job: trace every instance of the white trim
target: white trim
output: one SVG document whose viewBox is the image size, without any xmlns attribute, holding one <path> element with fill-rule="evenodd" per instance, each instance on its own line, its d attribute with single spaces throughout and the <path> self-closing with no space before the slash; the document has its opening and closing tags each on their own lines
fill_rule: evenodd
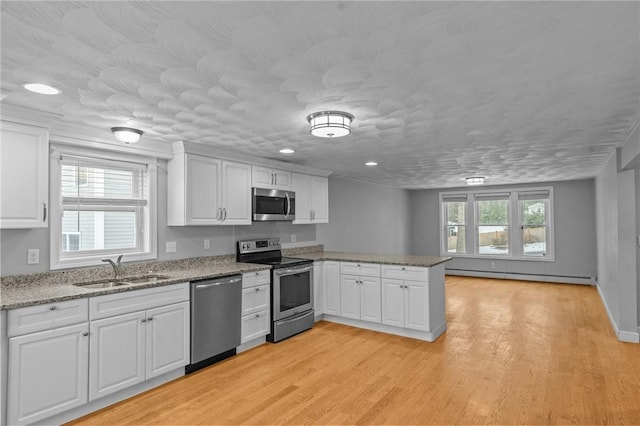
<svg viewBox="0 0 640 426">
<path fill-rule="evenodd" d="M 266 336 L 262 336 L 242 344 L 236 348 L 236 353 L 239 354 L 241 353 L 262 345 L 266 343 Z"/>
<path fill-rule="evenodd" d="M 496 189 L 470 189 L 447 191 L 449 190 L 440 191 L 438 195 L 439 201 L 439 223 L 440 255 L 458 258 L 525 261 L 542 262 L 555 262 L 555 243 L 554 188 L 550 186 L 520 187 L 509 188 L 504 190 Z M 508 227 L 509 237 L 509 253 L 504 255 L 498 254 L 479 254 L 479 250 L 477 208 L 476 203 L 478 195 L 495 196 L 504 196 L 509 202 L 509 221 Z M 527 256 L 523 254 L 522 239 L 520 231 L 521 221 L 519 193 L 531 193 L 533 192 L 548 192 L 547 219 L 547 244 L 545 256 Z M 466 230 L 466 253 L 449 253 L 446 248 L 447 243 L 444 234 L 446 215 L 444 203 L 446 197 L 455 197 L 466 193 L 467 201 L 465 224 Z"/>
<path fill-rule="evenodd" d="M 332 322 L 354 327 L 390 334 L 417 339 L 425 341 L 433 342 L 442 334 L 447 330 L 447 322 L 440 324 L 431 331 L 427 332 L 392 326 L 384 324 L 352 319 L 324 313 L 323 316 L 324 321 Z"/>
<path fill-rule="evenodd" d="M 600 287 L 601 286 L 596 286 L 602 302 L 606 312 L 611 326 L 618 340 L 629 343 L 640 343 L 640 328 L 637 332 L 622 330 L 619 329 L 617 324 L 613 317 L 605 298 Z"/>
<path fill-rule="evenodd" d="M 158 259 L 157 236 L 157 158 L 93 150 L 63 145 L 52 145 L 51 150 L 50 173 L 50 253 L 50 270 L 102 265 L 101 259 L 107 254 L 125 254 L 124 261 L 129 262 Z M 70 257 L 63 257 L 60 252 L 61 242 L 61 209 L 62 201 L 60 184 L 61 158 L 64 154 L 85 156 L 112 161 L 121 160 L 128 163 L 136 162 L 146 164 L 148 184 L 147 206 L 143 208 L 144 222 L 147 226 L 138 232 L 140 251 L 130 252 L 114 250 L 109 252 L 97 251 L 90 254 Z M 150 231 L 145 233 L 145 228 Z"/>
</svg>

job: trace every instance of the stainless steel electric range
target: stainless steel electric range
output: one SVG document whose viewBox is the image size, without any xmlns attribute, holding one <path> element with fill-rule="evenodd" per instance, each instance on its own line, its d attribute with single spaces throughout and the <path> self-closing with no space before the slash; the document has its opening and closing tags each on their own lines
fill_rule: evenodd
<svg viewBox="0 0 640 426">
<path fill-rule="evenodd" d="M 236 261 L 240 262 L 265 264 L 271 266 L 271 320 L 272 318 L 271 332 L 266 339 L 271 342 L 277 342 L 309 329 L 313 326 L 314 321 L 313 298 L 313 260 L 286 257 L 282 256 L 280 240 L 276 238 L 266 238 L 253 240 L 238 241 Z"/>
</svg>

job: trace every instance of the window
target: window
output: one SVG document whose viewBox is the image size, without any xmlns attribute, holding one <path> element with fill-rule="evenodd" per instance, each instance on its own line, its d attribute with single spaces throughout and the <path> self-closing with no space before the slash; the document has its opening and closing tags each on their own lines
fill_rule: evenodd
<svg viewBox="0 0 640 426">
<path fill-rule="evenodd" d="M 136 260 L 156 258 L 155 239 L 155 165 L 147 162 L 132 162 L 130 157 L 117 160 L 103 158 L 104 154 L 93 153 L 83 150 L 81 154 L 74 152 L 55 153 L 52 163 L 52 198 L 59 201 L 52 204 L 52 268 L 99 264 L 101 258 L 125 253 L 125 260 Z"/>
<path fill-rule="evenodd" d="M 549 210 L 549 195 L 548 191 L 532 191 L 528 192 L 518 192 L 520 216 L 520 227 L 522 234 L 522 251 L 524 256 L 545 256 L 547 253 L 547 248 L 548 234 L 549 230 L 547 213 Z"/>
<path fill-rule="evenodd" d="M 489 190 L 481 190 L 444 193 L 440 193 L 441 213 L 441 254 L 454 256 L 507 258 L 533 260 L 554 260 L 553 241 L 552 188 L 544 188 L 518 189 L 507 192 L 497 192 Z"/>
<path fill-rule="evenodd" d="M 462 196 L 451 196 L 443 199 L 444 215 L 447 219 L 445 226 L 445 232 L 446 236 L 445 241 L 446 247 L 444 252 L 451 253 L 466 253 L 466 225 L 467 203 L 467 198 L 465 194 Z"/>
<path fill-rule="evenodd" d="M 509 194 L 479 194 L 475 197 L 477 217 L 477 252 L 480 254 L 505 255 L 509 255 Z"/>
</svg>

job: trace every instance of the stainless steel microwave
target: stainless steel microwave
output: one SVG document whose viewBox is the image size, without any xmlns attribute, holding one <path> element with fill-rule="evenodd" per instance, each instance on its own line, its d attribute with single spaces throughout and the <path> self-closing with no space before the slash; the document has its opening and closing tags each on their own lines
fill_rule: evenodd
<svg viewBox="0 0 640 426">
<path fill-rule="evenodd" d="M 287 191 L 259 188 L 253 188 L 252 193 L 252 205 L 253 221 L 292 221 L 295 217 L 295 193 L 291 191 Z"/>
</svg>

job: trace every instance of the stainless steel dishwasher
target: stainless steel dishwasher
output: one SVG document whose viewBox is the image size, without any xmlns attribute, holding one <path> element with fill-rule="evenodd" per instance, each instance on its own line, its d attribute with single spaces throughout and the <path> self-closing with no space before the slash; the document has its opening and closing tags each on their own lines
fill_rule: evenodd
<svg viewBox="0 0 640 426">
<path fill-rule="evenodd" d="M 241 274 L 217 279 L 197 281 L 191 282 L 191 364 L 186 367 L 186 372 L 189 373 L 235 354 L 236 348 L 241 342 L 241 314 L 242 292 L 242 279 Z"/>
</svg>

